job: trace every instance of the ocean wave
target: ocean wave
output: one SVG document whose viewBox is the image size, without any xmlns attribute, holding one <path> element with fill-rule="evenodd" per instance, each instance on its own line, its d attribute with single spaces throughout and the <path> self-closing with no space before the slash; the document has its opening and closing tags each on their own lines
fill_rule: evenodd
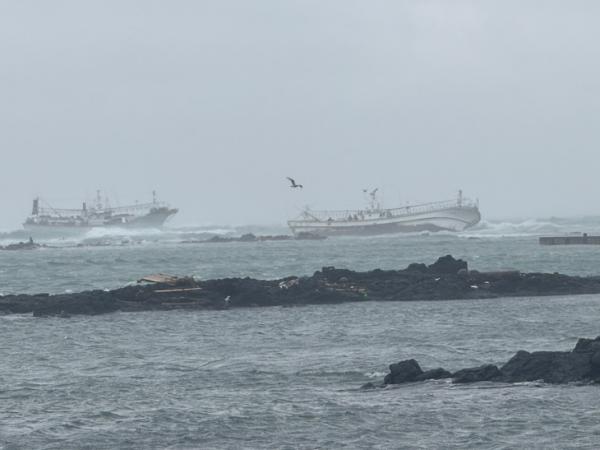
<svg viewBox="0 0 600 450">
<path fill-rule="evenodd" d="M 388 372 L 382 372 L 374 371 L 372 372 L 367 372 L 363 374 L 365 376 L 369 378 L 373 378 L 377 379 L 382 378 L 386 376 Z"/>
<path fill-rule="evenodd" d="M 531 236 L 551 234 L 571 234 L 600 232 L 600 218 L 595 219 L 591 218 L 569 219 L 551 218 L 553 219 L 527 219 L 519 221 L 499 221 L 483 220 L 479 224 L 459 234 L 463 237 L 510 237 Z"/>
<path fill-rule="evenodd" d="M 85 233 L 83 237 L 85 239 L 93 239 L 113 237 L 120 237 L 155 236 L 163 234 L 161 229 L 141 229 L 110 227 L 111 228 L 97 227 L 98 228 L 93 228 Z"/>
<path fill-rule="evenodd" d="M 185 240 L 206 240 L 216 235 L 223 236 L 240 236 L 246 233 L 252 233 L 258 235 L 286 234 L 290 231 L 284 226 L 262 225 L 198 225 L 192 226 L 140 229 L 112 227 L 104 228 L 100 227 L 58 236 L 54 230 L 29 231 L 25 230 L 5 231 L 0 232 L 0 246 L 28 240 L 31 235 L 35 241 L 53 247 L 63 247 L 100 244 L 107 245 L 123 245 L 131 243 L 153 242 L 164 243 L 178 243 Z M 577 218 L 532 218 L 505 220 L 483 220 L 475 226 L 459 233 L 441 231 L 437 232 L 426 232 L 402 233 L 397 236 L 420 238 L 430 236 L 457 236 L 467 238 L 513 237 L 575 233 L 600 233 L 600 217 L 579 217 Z M 368 239 L 389 239 L 389 235 L 364 237 Z"/>
</svg>

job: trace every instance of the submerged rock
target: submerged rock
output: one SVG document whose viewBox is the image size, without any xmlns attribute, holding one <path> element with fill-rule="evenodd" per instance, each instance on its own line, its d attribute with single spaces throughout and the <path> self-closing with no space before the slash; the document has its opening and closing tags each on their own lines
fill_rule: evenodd
<svg viewBox="0 0 600 450">
<path fill-rule="evenodd" d="M 535 352 L 519 351 L 506 363 L 500 368 L 492 364 L 487 364 L 477 367 L 462 369 L 452 373 L 440 368 L 423 372 L 418 363 L 413 359 L 390 365 L 390 373 L 384 379 L 384 384 L 395 384 L 432 379 L 452 378 L 453 383 L 469 383 L 485 381 L 502 382 L 510 382 L 541 381 L 554 384 L 576 382 L 591 382 L 600 383 L 600 336 L 594 339 L 580 339 L 572 351 L 541 351 Z"/>
</svg>

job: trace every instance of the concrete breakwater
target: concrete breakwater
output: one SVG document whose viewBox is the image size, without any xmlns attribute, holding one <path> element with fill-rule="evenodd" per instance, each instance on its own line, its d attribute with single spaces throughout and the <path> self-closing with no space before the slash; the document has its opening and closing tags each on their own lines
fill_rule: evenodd
<svg viewBox="0 0 600 450">
<path fill-rule="evenodd" d="M 375 270 L 364 272 L 325 267 L 310 276 L 300 277 L 292 276 L 275 280 L 260 280 L 249 278 L 230 278 L 209 280 L 169 277 L 147 278 L 145 282 L 112 290 L 99 290 L 60 294 L 16 295 L 0 296 L 0 313 L 32 313 L 36 316 L 86 314 L 102 314 L 117 311 L 136 311 L 186 309 L 192 310 L 268 306 L 287 306 L 351 302 L 473 299 L 524 296 L 539 296 L 600 293 L 600 276 L 586 277 L 569 276 L 556 273 L 522 273 L 517 271 L 483 272 L 468 269 L 467 262 L 446 255 L 430 265 L 414 263 L 401 270 Z"/>
</svg>

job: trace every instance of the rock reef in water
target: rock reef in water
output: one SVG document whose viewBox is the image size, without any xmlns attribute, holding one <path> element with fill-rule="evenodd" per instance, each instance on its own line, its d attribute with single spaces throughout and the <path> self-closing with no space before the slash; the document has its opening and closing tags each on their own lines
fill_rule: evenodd
<svg viewBox="0 0 600 450">
<path fill-rule="evenodd" d="M 219 243 L 242 242 L 254 242 L 277 241 L 304 240 L 323 240 L 327 237 L 308 232 L 301 232 L 295 235 L 255 235 L 252 233 L 248 233 L 238 237 L 224 236 L 215 235 L 208 239 L 200 240 L 195 239 L 180 241 L 184 244 L 196 244 Z"/>
<path fill-rule="evenodd" d="M 122 311 L 189 309 L 219 309 L 241 307 L 272 306 L 285 306 L 372 301 L 393 301 L 475 299 L 514 296 L 535 296 L 600 293 L 600 277 L 580 277 L 555 274 L 508 272 L 485 272 L 469 271 L 466 262 L 448 255 L 429 265 L 412 263 L 404 270 L 375 270 L 364 272 L 324 267 L 311 276 L 303 277 L 292 276 L 275 280 L 260 280 L 249 278 L 231 278 L 208 280 L 198 280 L 191 278 L 177 278 L 169 281 L 134 285 L 108 291 L 98 290 L 64 294 L 14 295 L 0 296 L 0 313 L 32 313 L 39 316 L 50 315 L 99 314 Z"/>
<path fill-rule="evenodd" d="M 10 251 L 27 250 L 32 250 L 44 247 L 43 245 L 36 243 L 31 238 L 26 242 L 20 242 L 12 244 L 9 244 L 5 246 L 0 246 L 0 250 Z"/>
<path fill-rule="evenodd" d="M 600 337 L 593 339 L 580 338 L 572 351 L 540 351 L 536 352 L 518 351 L 509 361 L 499 368 L 495 365 L 488 364 L 477 367 L 461 369 L 453 373 L 441 368 L 426 371 L 422 370 L 417 361 L 413 359 L 398 362 L 389 366 L 390 373 L 385 376 L 383 385 L 422 381 L 432 379 L 451 379 L 455 383 L 468 383 L 484 381 L 513 383 L 514 382 L 542 381 L 548 383 L 591 382 L 600 383 Z M 370 383 L 367 387 L 371 388 L 376 386 Z"/>
</svg>

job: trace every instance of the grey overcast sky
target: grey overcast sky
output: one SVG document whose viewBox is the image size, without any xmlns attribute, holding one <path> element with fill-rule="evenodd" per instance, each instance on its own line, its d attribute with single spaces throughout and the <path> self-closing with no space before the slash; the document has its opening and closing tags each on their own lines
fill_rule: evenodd
<svg viewBox="0 0 600 450">
<path fill-rule="evenodd" d="M 600 2 L 592 1 L 263 0 L 0 1 L 0 228 L 17 228 L 30 211 L 31 199 L 38 194 L 56 207 L 77 206 L 99 188 L 120 204 L 151 199 L 152 190 L 182 210 L 173 225 L 208 224 L 282 223 L 304 205 L 320 208 L 363 207 L 362 188 L 382 188 L 386 206 L 451 198 L 459 188 L 480 199 L 482 212 L 487 218 L 586 215 L 600 215 Z M 287 174 L 306 185 L 303 191 L 287 188 Z"/>
</svg>

